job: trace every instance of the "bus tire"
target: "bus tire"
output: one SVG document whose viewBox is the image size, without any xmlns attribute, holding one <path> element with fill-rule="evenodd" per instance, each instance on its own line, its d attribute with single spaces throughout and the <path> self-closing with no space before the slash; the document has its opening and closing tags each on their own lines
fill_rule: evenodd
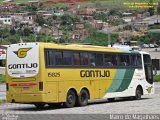
<svg viewBox="0 0 160 120">
<path fill-rule="evenodd" d="M 116 99 L 114 98 L 108 98 L 108 100 L 107 98 L 108 102 L 112 102 Z"/>
<path fill-rule="evenodd" d="M 87 90 L 83 89 L 82 89 L 79 96 L 78 96 L 77 100 L 76 104 L 77 102 L 77 106 L 86 106 L 88 103 L 89 95 Z"/>
<path fill-rule="evenodd" d="M 38 103 L 36 104 L 34 104 L 36 108 L 41 109 L 43 109 L 45 105 L 46 104 L 41 103 L 43 104 Z"/>
<path fill-rule="evenodd" d="M 70 108 L 75 106 L 76 98 L 75 92 L 73 90 L 69 90 L 66 97 L 65 107 Z"/>
<path fill-rule="evenodd" d="M 143 93 L 142 89 L 140 89 L 142 88 L 138 86 L 136 89 L 134 99 L 136 100 L 140 100 Z"/>
</svg>

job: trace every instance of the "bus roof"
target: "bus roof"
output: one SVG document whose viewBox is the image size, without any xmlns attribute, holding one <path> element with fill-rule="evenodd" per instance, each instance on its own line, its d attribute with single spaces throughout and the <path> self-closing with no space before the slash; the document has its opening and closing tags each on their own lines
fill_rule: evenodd
<svg viewBox="0 0 160 120">
<path fill-rule="evenodd" d="M 109 47 L 102 46 L 88 45 L 74 44 L 66 44 L 68 45 L 62 44 L 47 43 L 40 43 L 40 45 L 44 45 L 46 49 L 47 48 L 51 48 L 60 49 L 65 49 L 69 50 L 67 49 L 72 50 L 82 50 L 86 51 L 84 50 L 89 51 L 100 51 L 107 52 L 105 51 L 110 52 L 119 52 L 130 53 L 134 52 L 132 53 L 139 53 L 139 51 L 131 51 L 128 49 L 117 48 Z"/>
<path fill-rule="evenodd" d="M 38 44 L 43 47 L 46 48 L 50 49 L 54 49 L 69 50 L 89 51 L 106 52 L 113 52 L 128 53 L 133 53 L 148 54 L 148 53 L 136 50 L 137 51 L 133 50 L 124 48 L 120 47 L 121 48 L 115 47 L 117 48 L 112 47 L 100 46 L 91 45 L 77 44 L 58 44 L 52 43 L 36 42 L 31 42 L 29 43 L 19 43 L 17 44 L 24 46 L 22 45 L 33 44 Z M 13 43 L 12 45 L 8 45 L 10 46 L 14 45 Z"/>
</svg>

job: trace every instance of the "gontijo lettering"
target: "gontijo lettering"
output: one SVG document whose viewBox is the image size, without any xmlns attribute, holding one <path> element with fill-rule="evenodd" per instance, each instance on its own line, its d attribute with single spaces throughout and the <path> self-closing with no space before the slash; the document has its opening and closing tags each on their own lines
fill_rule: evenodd
<svg viewBox="0 0 160 120">
<path fill-rule="evenodd" d="M 37 68 L 38 66 L 38 64 L 36 63 L 32 63 L 28 64 L 10 64 L 8 65 L 8 69 L 19 69 L 32 68 Z"/>
<path fill-rule="evenodd" d="M 104 71 L 98 70 L 81 70 L 80 72 L 80 76 L 83 77 L 110 77 L 110 71 L 108 70 L 102 70 Z"/>
</svg>

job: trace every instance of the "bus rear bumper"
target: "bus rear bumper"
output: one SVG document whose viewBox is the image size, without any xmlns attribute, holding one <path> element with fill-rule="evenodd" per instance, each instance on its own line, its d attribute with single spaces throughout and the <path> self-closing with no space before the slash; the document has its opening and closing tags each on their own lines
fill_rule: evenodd
<svg viewBox="0 0 160 120">
<path fill-rule="evenodd" d="M 41 94 L 43 93 L 39 94 L 7 94 L 7 102 L 10 103 L 47 103 L 54 102 L 52 103 L 57 102 L 59 101 L 51 101 L 47 99 L 47 97 L 48 99 L 47 94 Z"/>
</svg>

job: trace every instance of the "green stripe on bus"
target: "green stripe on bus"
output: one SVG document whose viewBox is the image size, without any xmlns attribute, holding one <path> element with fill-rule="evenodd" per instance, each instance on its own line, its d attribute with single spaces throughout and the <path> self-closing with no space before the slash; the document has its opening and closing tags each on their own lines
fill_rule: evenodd
<svg viewBox="0 0 160 120">
<path fill-rule="evenodd" d="M 120 69 L 118 70 L 117 70 L 113 81 L 112 82 L 111 86 L 110 87 L 107 91 L 108 92 L 116 92 L 120 86 L 123 80 L 126 70 L 127 69 Z"/>
<path fill-rule="evenodd" d="M 125 73 L 124 78 L 119 88 L 116 92 L 121 92 L 127 89 L 129 85 L 130 84 L 133 77 L 133 76 L 135 69 L 127 69 Z"/>
</svg>

